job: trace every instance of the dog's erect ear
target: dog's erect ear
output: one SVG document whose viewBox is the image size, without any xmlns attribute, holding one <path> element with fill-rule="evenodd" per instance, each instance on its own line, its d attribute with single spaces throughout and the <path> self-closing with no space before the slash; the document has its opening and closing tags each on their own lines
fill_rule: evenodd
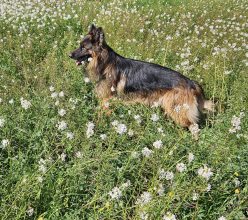
<svg viewBox="0 0 248 220">
<path fill-rule="evenodd" d="M 98 42 L 99 42 L 99 46 L 102 46 L 104 41 L 104 33 L 102 28 L 100 27 L 98 28 L 97 29 L 97 35 L 99 35 Z"/>
<path fill-rule="evenodd" d="M 95 35 L 97 29 L 95 25 L 93 24 L 92 23 L 89 29 L 89 34 L 94 35 Z"/>
<path fill-rule="evenodd" d="M 95 42 L 100 46 L 102 46 L 104 42 L 104 33 L 102 28 L 100 27 L 98 28 L 97 28 L 94 36 Z"/>
</svg>

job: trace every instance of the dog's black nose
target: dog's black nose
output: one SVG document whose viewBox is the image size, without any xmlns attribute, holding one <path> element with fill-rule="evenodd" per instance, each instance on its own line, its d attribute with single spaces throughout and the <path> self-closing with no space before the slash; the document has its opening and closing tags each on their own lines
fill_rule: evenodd
<svg viewBox="0 0 248 220">
<path fill-rule="evenodd" d="M 68 56 L 71 58 L 73 58 L 73 54 L 71 52 Z"/>
</svg>

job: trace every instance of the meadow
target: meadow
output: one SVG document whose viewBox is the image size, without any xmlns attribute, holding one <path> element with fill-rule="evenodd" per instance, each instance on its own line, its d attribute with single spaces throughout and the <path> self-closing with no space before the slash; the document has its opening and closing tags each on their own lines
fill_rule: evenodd
<svg viewBox="0 0 248 220">
<path fill-rule="evenodd" d="M 53 219 L 107 219 L 178 220 L 182 219 L 209 220 L 243 220 L 248 218 L 248 86 L 248 59 L 247 30 L 248 2 L 244 0 L 153 0 L 112 0 L 93 1 L 79 0 L 56 1 L 52 0 L 0 0 L 0 219 L 36 219 L 40 220 Z M 111 114 L 105 114 L 93 92 L 94 85 L 87 76 L 84 67 L 78 67 L 67 55 L 78 46 L 80 41 L 92 23 L 103 27 L 108 44 L 117 52 L 126 57 L 153 62 L 176 70 L 197 81 L 203 86 L 206 96 L 215 102 L 215 112 L 204 116 L 200 126 L 201 131 L 198 142 L 192 139 L 190 132 L 174 124 L 172 120 L 166 118 L 160 108 L 151 108 L 141 105 L 125 105 L 117 100 L 110 101 Z"/>
</svg>

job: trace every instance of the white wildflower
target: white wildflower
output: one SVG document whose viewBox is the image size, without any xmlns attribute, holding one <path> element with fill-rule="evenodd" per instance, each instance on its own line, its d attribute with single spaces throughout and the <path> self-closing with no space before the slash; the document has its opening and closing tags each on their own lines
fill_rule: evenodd
<svg viewBox="0 0 248 220">
<path fill-rule="evenodd" d="M 157 122 L 159 120 L 159 116 L 156 114 L 152 114 L 151 119 L 153 122 Z"/>
<path fill-rule="evenodd" d="M 148 212 L 147 214 L 145 211 L 143 211 L 141 212 L 140 212 L 139 216 L 140 214 L 140 219 L 143 220 L 148 220 L 149 218 Z"/>
<path fill-rule="evenodd" d="M 183 163 L 178 163 L 176 166 L 176 168 L 178 172 L 182 172 L 186 171 L 187 168 L 185 164 Z"/>
<path fill-rule="evenodd" d="M 235 115 L 233 116 L 231 122 L 232 126 L 233 127 L 229 129 L 229 133 L 235 133 L 240 130 L 241 130 L 241 122 L 242 114 L 240 114 L 240 117 L 235 116 Z"/>
<path fill-rule="evenodd" d="M 62 91 L 60 92 L 59 92 L 58 96 L 60 97 L 64 97 L 64 92 Z"/>
<path fill-rule="evenodd" d="M 26 212 L 30 218 L 32 216 L 34 212 L 34 208 L 30 207 L 29 207 Z"/>
<path fill-rule="evenodd" d="M 51 96 L 53 99 L 57 97 L 58 97 L 58 93 L 57 92 L 53 92 L 51 95 Z"/>
<path fill-rule="evenodd" d="M 146 157 L 150 157 L 153 152 L 153 151 L 146 147 L 142 149 L 142 154 Z"/>
<path fill-rule="evenodd" d="M 171 180 L 175 177 L 174 176 L 173 172 L 167 171 L 166 171 L 163 169 L 159 169 L 159 179 L 162 179 Z"/>
<path fill-rule="evenodd" d="M 89 138 L 94 134 L 94 127 L 95 127 L 94 123 L 90 122 L 88 122 L 87 127 L 86 135 L 88 139 Z"/>
<path fill-rule="evenodd" d="M 198 169 L 198 175 L 206 179 L 207 180 L 211 179 L 209 178 L 213 175 L 213 171 L 212 173 L 211 168 L 208 168 L 205 164 L 204 166 Z"/>
<path fill-rule="evenodd" d="M 134 150 L 131 154 L 131 157 L 135 159 L 137 159 L 139 157 L 139 153 L 135 151 Z"/>
<path fill-rule="evenodd" d="M 125 124 L 118 124 L 115 128 L 117 133 L 121 134 L 121 135 L 125 133 L 126 131 L 127 133 L 127 128 Z"/>
<path fill-rule="evenodd" d="M 159 133 L 163 133 L 164 132 L 162 127 L 158 127 L 157 130 Z"/>
<path fill-rule="evenodd" d="M 9 102 L 9 104 L 13 104 L 14 103 L 14 99 L 10 99 Z"/>
<path fill-rule="evenodd" d="M 224 74 L 227 75 L 231 74 L 232 71 L 228 70 L 226 70 L 225 69 Z"/>
<path fill-rule="evenodd" d="M 222 216 L 217 219 L 219 220 L 228 220 L 223 216 Z"/>
<path fill-rule="evenodd" d="M 106 140 L 107 136 L 106 134 L 101 134 L 100 137 L 102 140 Z"/>
<path fill-rule="evenodd" d="M 134 131 L 131 129 L 129 129 L 128 134 L 131 138 L 134 134 Z"/>
<path fill-rule="evenodd" d="M 1 147 L 3 149 L 5 149 L 10 143 L 8 139 L 3 139 L 1 142 L 0 148 Z"/>
<path fill-rule="evenodd" d="M 242 110 L 240 113 L 240 118 L 242 118 L 246 115 L 245 114 Z"/>
<path fill-rule="evenodd" d="M 240 182 L 238 178 L 234 178 L 233 183 L 234 181 L 235 187 L 236 187 L 240 186 Z"/>
<path fill-rule="evenodd" d="M 59 111 L 58 109 L 58 113 L 60 116 L 64 116 L 66 114 L 66 110 L 64 109 L 60 109 Z"/>
<path fill-rule="evenodd" d="M 43 182 L 43 180 L 42 176 L 38 176 L 37 179 L 38 182 L 41 183 Z"/>
<path fill-rule="evenodd" d="M 208 184 L 206 188 L 206 192 L 209 192 L 210 191 L 212 187 L 211 184 Z"/>
<path fill-rule="evenodd" d="M 85 77 L 84 80 L 85 83 L 89 83 L 90 81 L 91 80 L 87 77 Z"/>
<path fill-rule="evenodd" d="M 120 188 L 124 189 L 128 188 L 131 184 L 131 182 L 132 181 L 128 180 L 126 182 L 122 184 Z"/>
<path fill-rule="evenodd" d="M 121 198 L 122 194 L 121 190 L 117 187 L 115 187 L 108 193 L 112 200 L 113 199 L 119 200 Z"/>
<path fill-rule="evenodd" d="M 164 188 L 162 184 L 159 184 L 159 188 L 158 186 L 157 192 L 159 196 L 163 196 L 164 194 L 165 189 Z"/>
<path fill-rule="evenodd" d="M 82 153 L 79 151 L 78 150 L 75 154 L 76 157 L 78 158 L 82 158 Z"/>
<path fill-rule="evenodd" d="M 151 193 L 147 192 L 143 192 L 138 199 L 137 198 L 136 204 L 143 206 L 147 204 L 152 200 L 152 196 Z"/>
<path fill-rule="evenodd" d="M 192 199 L 194 201 L 198 200 L 199 196 L 199 194 L 195 192 L 193 192 Z"/>
<path fill-rule="evenodd" d="M 141 122 L 141 116 L 139 115 L 134 115 L 134 118 L 139 125 Z"/>
<path fill-rule="evenodd" d="M 55 90 L 56 89 L 52 86 L 49 87 L 50 92 L 54 92 Z"/>
<path fill-rule="evenodd" d="M 59 121 L 57 125 L 58 130 L 62 131 L 66 129 L 67 127 L 67 123 L 64 121 Z"/>
<path fill-rule="evenodd" d="M 5 119 L 1 117 L 0 118 L 0 127 L 3 127 L 5 123 Z"/>
<path fill-rule="evenodd" d="M 193 153 L 189 153 L 188 156 L 188 162 L 191 163 L 194 159 L 194 154 Z"/>
<path fill-rule="evenodd" d="M 22 109 L 23 107 L 26 111 L 29 107 L 30 109 L 31 103 L 31 102 L 27 100 L 25 100 L 25 99 L 21 97 L 21 100 L 20 98 Z"/>
<path fill-rule="evenodd" d="M 66 137 L 70 140 L 72 140 L 74 137 L 74 133 L 70 132 L 66 132 Z"/>
<path fill-rule="evenodd" d="M 234 132 L 235 134 L 237 130 L 236 129 L 232 127 L 232 128 L 229 129 L 229 133 L 233 134 Z"/>
<path fill-rule="evenodd" d="M 159 169 L 158 173 L 159 175 L 159 179 L 165 179 L 166 173 L 167 172 L 163 169 Z"/>
<path fill-rule="evenodd" d="M 59 104 L 59 100 L 56 100 L 55 105 L 56 106 L 60 105 Z"/>
<path fill-rule="evenodd" d="M 60 161 L 65 161 L 67 155 L 64 153 L 63 153 L 58 157 L 62 160 Z"/>
<path fill-rule="evenodd" d="M 153 145 L 154 148 L 159 149 L 163 146 L 163 144 L 161 140 L 158 140 L 154 142 Z"/>
<path fill-rule="evenodd" d="M 166 172 L 166 174 L 165 179 L 167 180 L 171 180 L 175 177 L 174 176 L 173 172 Z"/>
<path fill-rule="evenodd" d="M 111 125 L 115 127 L 119 124 L 118 120 L 114 120 L 112 123 L 111 121 Z"/>
<path fill-rule="evenodd" d="M 39 171 L 42 171 L 40 172 L 45 173 L 47 169 L 46 165 L 46 161 L 45 160 L 41 158 L 38 163 L 39 163 Z"/>
<path fill-rule="evenodd" d="M 173 214 L 169 212 L 167 212 L 166 215 L 163 216 L 163 220 L 176 220 L 176 216 Z"/>
<path fill-rule="evenodd" d="M 69 101 L 70 103 L 77 104 L 78 103 L 78 99 L 76 98 L 77 99 L 70 98 Z M 85 95 L 84 97 L 86 97 Z"/>
</svg>

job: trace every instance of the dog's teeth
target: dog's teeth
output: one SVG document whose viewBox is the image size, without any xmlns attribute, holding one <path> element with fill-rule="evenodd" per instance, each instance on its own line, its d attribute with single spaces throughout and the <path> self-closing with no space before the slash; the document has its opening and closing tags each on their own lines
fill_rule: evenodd
<svg viewBox="0 0 248 220">
<path fill-rule="evenodd" d="M 81 65 L 82 63 L 80 61 L 76 61 L 76 65 Z"/>
</svg>

